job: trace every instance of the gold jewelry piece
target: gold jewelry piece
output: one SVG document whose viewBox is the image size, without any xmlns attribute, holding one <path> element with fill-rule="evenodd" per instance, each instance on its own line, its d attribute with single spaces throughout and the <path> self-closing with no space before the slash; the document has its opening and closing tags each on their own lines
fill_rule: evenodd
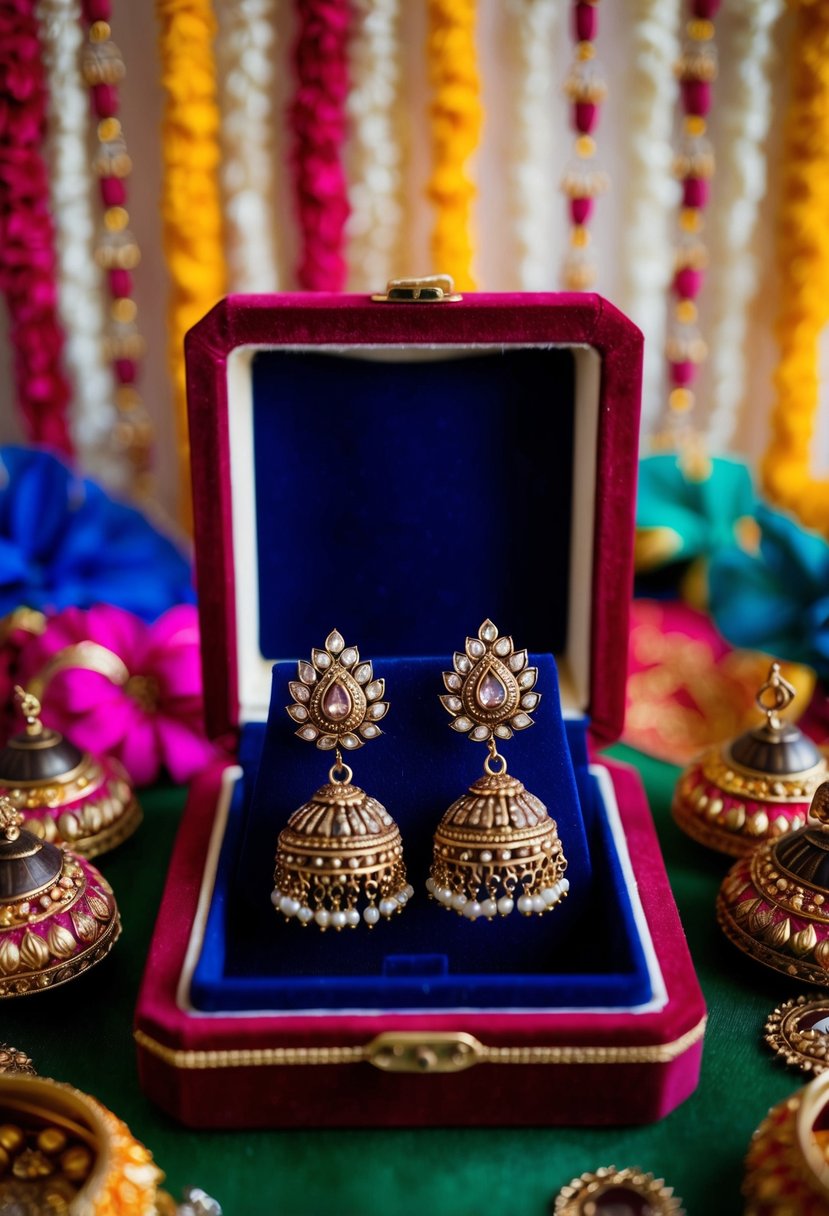
<svg viewBox="0 0 829 1216">
<path fill-rule="evenodd" d="M 30 1058 L 23 1052 L 5 1043 L 0 1043 L 0 1073 L 34 1075 L 36 1071 Z"/>
<path fill-rule="evenodd" d="M 803 1216 L 824 1216 L 829 1209 L 829 1134 L 826 1129 L 826 1116 L 829 1111 L 829 1072 L 814 1078 L 794 1095 L 773 1107 L 754 1133 L 746 1158 L 742 1192 L 746 1199 L 745 1216 L 777 1216 L 786 1212 Z"/>
<path fill-rule="evenodd" d="M 512 638 L 500 635 L 492 620 L 485 620 L 475 638 L 467 638 L 465 652 L 454 654 L 454 670 L 443 675 L 447 693 L 439 698 L 452 719 L 450 728 L 486 745 L 489 753 L 484 763 L 485 773 L 448 809 L 435 832 L 433 861 L 426 889 L 435 900 L 471 920 L 509 915 L 515 907 L 523 915 L 541 914 L 555 907 L 566 895 L 570 884 L 564 876 L 567 864 L 555 824 L 543 803 L 507 771 L 506 761 L 495 744 L 534 724 L 530 715 L 541 699 L 535 689 L 538 668 L 528 666 L 527 651 L 515 651 Z"/>
<path fill-rule="evenodd" d="M 383 806 L 352 783 L 352 770 L 342 759 L 342 748 L 352 752 L 382 734 L 378 723 L 388 712 L 383 679 L 374 679 L 371 662 L 361 660 L 357 648 L 346 644 L 336 628 L 327 637 L 324 649 L 313 649 L 310 662 L 298 662 L 298 679 L 288 684 L 294 702 L 286 707 L 300 738 L 335 754 L 328 782 L 291 816 L 277 843 L 272 904 L 288 919 L 296 918 L 303 925 L 313 921 L 322 929 L 356 928 L 362 919 L 369 927 L 399 911 L 414 893 L 407 881 L 399 828 Z"/>
<path fill-rule="evenodd" d="M 793 723 L 779 717 L 796 696 L 794 687 L 781 675 L 779 663 L 774 662 L 755 699 L 767 721 L 725 745 L 707 750 L 684 771 L 677 783 L 672 806 L 673 818 L 684 832 L 703 845 L 734 856 L 744 856 L 763 842 L 805 826 L 811 795 L 829 773 L 829 765 L 817 746 Z"/>
<path fill-rule="evenodd" d="M 95 757 L 81 750 L 58 732 L 44 726 L 41 720 L 41 701 L 30 691 L 17 686 L 15 692 L 19 709 L 25 721 L 25 730 L 11 737 L 0 753 L 0 795 L 5 795 L 23 815 L 22 827 L 48 843 L 67 846 L 79 854 L 91 858 L 115 847 L 131 835 L 141 822 L 142 812 L 126 772 L 114 757 Z"/>
<path fill-rule="evenodd" d="M 121 933 L 120 917 L 109 885 L 91 863 L 69 851 L 47 842 L 21 828 L 23 816 L 6 797 L 0 796 L 0 997 L 12 997 L 37 992 L 75 978 L 107 955 Z"/>
<path fill-rule="evenodd" d="M 820 997 L 801 995 L 787 1001 L 776 1007 L 767 1020 L 765 1028 L 765 1041 L 787 1064 L 817 1075 L 829 1069 L 829 993 Z"/>
<path fill-rule="evenodd" d="M 563 1188 L 556 1197 L 553 1210 L 554 1216 L 616 1216 L 621 1213 L 639 1216 L 684 1216 L 682 1202 L 664 1182 L 653 1175 L 631 1167 L 620 1170 L 611 1166 L 599 1168 L 596 1172 L 586 1172 Z"/>
<path fill-rule="evenodd" d="M 750 956 L 789 977 L 825 987 L 829 973 L 829 781 L 825 781 L 813 794 L 808 825 L 759 846 L 747 857 L 741 858 L 729 869 L 717 897 L 717 915 L 721 928 L 733 943 Z"/>
</svg>

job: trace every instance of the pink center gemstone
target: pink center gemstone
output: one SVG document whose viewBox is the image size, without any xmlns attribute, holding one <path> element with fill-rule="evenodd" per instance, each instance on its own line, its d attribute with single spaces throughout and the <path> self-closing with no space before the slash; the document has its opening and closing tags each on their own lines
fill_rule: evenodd
<svg viewBox="0 0 829 1216">
<path fill-rule="evenodd" d="M 480 706 L 485 709 L 496 709 L 506 701 L 507 691 L 503 684 L 492 671 L 488 671 L 477 685 L 476 698 Z"/>
<path fill-rule="evenodd" d="M 352 702 L 348 692 L 339 682 L 334 681 L 324 695 L 322 702 L 323 713 L 332 720 L 338 721 L 347 717 L 352 708 Z"/>
</svg>

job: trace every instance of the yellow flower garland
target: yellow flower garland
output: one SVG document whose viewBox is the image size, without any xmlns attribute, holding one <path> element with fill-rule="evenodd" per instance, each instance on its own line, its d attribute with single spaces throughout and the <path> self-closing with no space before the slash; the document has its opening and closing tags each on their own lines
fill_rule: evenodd
<svg viewBox="0 0 829 1216">
<path fill-rule="evenodd" d="M 776 329 L 781 354 L 775 377 L 776 399 L 771 421 L 772 436 L 762 467 L 765 490 L 772 500 L 795 511 L 805 524 L 829 534 L 829 478 L 815 479 L 811 473 L 810 445 L 814 432 L 819 400 L 819 339 L 829 320 L 829 79 L 829 2 L 825 0 L 793 0 L 797 21 L 792 47 L 791 96 L 786 123 L 782 171 L 782 201 L 779 225 L 777 259 L 781 278 Z"/>
<path fill-rule="evenodd" d="M 473 246 L 470 228 L 471 206 L 477 189 L 465 168 L 478 144 L 482 115 L 475 43 L 476 0 L 428 0 L 428 56 L 433 95 L 430 111 L 432 126 L 432 171 L 428 186 L 428 195 L 437 208 L 431 243 L 433 270 L 452 275 L 458 289 L 474 289 L 471 267 Z"/>
<path fill-rule="evenodd" d="M 169 355 L 175 396 L 182 495 L 181 513 L 184 523 L 190 524 L 190 479 L 183 338 L 187 330 L 203 316 L 226 291 L 226 270 L 223 250 L 221 201 L 218 174 L 220 158 L 219 131 L 220 123 L 213 46 L 216 23 L 210 0 L 155 0 L 160 29 L 161 80 L 167 94 L 162 133 L 164 172 L 162 199 L 163 243 L 172 285 L 169 313 Z"/>
</svg>

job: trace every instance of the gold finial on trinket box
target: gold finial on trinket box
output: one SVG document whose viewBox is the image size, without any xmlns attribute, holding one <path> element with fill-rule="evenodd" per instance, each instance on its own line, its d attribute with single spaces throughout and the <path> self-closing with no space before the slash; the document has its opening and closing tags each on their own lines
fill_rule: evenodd
<svg viewBox="0 0 829 1216">
<path fill-rule="evenodd" d="M 448 808 L 434 833 L 433 860 L 426 886 L 433 899 L 471 920 L 509 915 L 514 909 L 526 916 L 552 911 L 567 894 L 566 861 L 556 825 L 544 804 L 507 771 L 507 763 L 496 742 L 512 739 L 514 733 L 533 726 L 532 714 L 542 697 L 535 689 L 538 669 L 528 665 L 527 650 L 516 651 L 511 637 L 502 636 L 489 618 L 481 624 L 476 637 L 467 637 L 464 652 L 455 652 L 452 671 L 442 674 L 446 691 L 439 699 L 451 718 L 450 728 L 488 746 L 483 774 Z"/>
<path fill-rule="evenodd" d="M 106 956 L 120 934 L 120 919 L 110 887 L 94 866 L 83 858 L 46 841 L 21 827 L 24 817 L 6 796 L 0 796 L 0 997 L 13 997 L 37 992 L 73 979 Z"/>
<path fill-rule="evenodd" d="M 25 730 L 11 737 L 0 753 L 0 790 L 22 814 L 24 828 L 47 842 L 70 847 L 79 854 L 93 857 L 115 847 L 132 834 L 141 822 L 142 814 L 126 772 L 116 759 L 108 756 L 96 757 L 80 749 L 58 732 L 45 726 L 41 720 L 41 700 L 31 691 L 16 685 L 15 692 L 18 706 L 25 720 Z"/>
<path fill-rule="evenodd" d="M 774 662 L 755 700 L 766 721 L 723 746 L 711 748 L 689 766 L 677 781 L 672 806 L 673 818 L 686 834 L 705 846 L 733 856 L 743 856 L 763 842 L 805 825 L 811 796 L 829 774 L 829 765 L 817 746 L 795 724 L 780 717 L 796 696 L 794 687 L 782 676 L 779 663 Z"/>
<path fill-rule="evenodd" d="M 352 752 L 383 733 L 378 724 L 388 712 L 384 680 L 374 678 L 371 662 L 361 659 L 356 646 L 348 646 L 336 628 L 327 637 L 323 649 L 313 649 L 310 662 L 299 660 L 296 680 L 288 682 L 293 702 L 286 710 L 297 726 L 296 735 L 321 750 L 335 753 L 328 782 L 291 815 L 277 842 L 272 903 L 287 919 L 296 918 L 302 925 L 313 922 L 322 929 L 356 928 L 362 920 L 370 927 L 400 911 L 414 893 L 407 879 L 400 833 L 396 822 L 380 802 L 352 783 L 353 771 L 343 760 L 342 750 Z"/>
<path fill-rule="evenodd" d="M 810 809 L 810 821 L 806 826 L 760 845 L 749 855 L 738 860 L 726 875 L 717 897 L 717 915 L 721 927 L 730 940 L 748 955 L 791 978 L 825 986 L 829 977 L 829 780 L 815 790 Z"/>
</svg>

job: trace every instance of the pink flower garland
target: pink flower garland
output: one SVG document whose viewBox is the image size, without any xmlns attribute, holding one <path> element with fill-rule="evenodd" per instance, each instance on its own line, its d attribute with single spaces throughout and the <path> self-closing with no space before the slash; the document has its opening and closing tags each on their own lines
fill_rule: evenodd
<svg viewBox="0 0 829 1216">
<path fill-rule="evenodd" d="M 48 620 L 44 632 L 25 644 L 17 662 L 17 680 L 43 697 L 43 722 L 65 734 L 78 746 L 96 753 L 111 753 L 123 763 L 137 786 L 146 786 L 158 778 L 163 767 L 178 784 L 188 781 L 219 754 L 204 734 L 198 616 L 194 605 L 176 605 L 150 626 L 128 612 L 105 604 L 84 611 L 73 607 Z"/>
<path fill-rule="evenodd" d="M 301 236 L 301 249 L 298 270 L 299 285 L 304 289 L 338 291 L 344 289 L 347 267 L 344 252 L 344 230 L 349 211 L 342 151 L 346 129 L 346 102 L 348 83 L 346 50 L 349 15 L 349 0 L 304 0 L 297 4 L 298 37 L 293 54 L 298 86 L 290 112 L 294 136 L 293 161 L 297 207 Z"/>
<path fill-rule="evenodd" d="M 49 210 L 47 172 L 41 151 L 46 124 L 46 93 L 34 0 L 9 0 L 0 7 L 0 288 L 7 300 L 14 357 L 17 399 L 29 439 L 49 445 L 70 456 L 73 450 L 66 416 L 71 391 L 60 364 L 64 338 L 57 317 L 57 296 L 54 230 Z"/>
</svg>

